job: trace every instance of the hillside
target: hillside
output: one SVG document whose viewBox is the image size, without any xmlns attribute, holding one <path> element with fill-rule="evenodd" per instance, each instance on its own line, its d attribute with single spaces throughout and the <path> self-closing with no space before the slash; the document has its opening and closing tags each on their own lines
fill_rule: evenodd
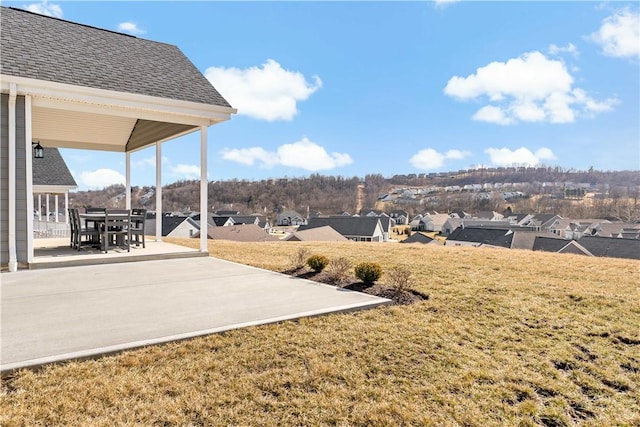
<svg viewBox="0 0 640 427">
<path fill-rule="evenodd" d="M 258 213 L 274 218 L 282 209 L 294 209 L 303 214 L 317 212 L 328 214 L 343 212 L 358 213 L 358 186 L 364 183 L 361 206 L 368 209 L 405 209 L 412 215 L 430 209 L 443 212 L 459 209 L 471 212 L 491 209 L 501 211 L 510 205 L 514 211 L 525 211 L 533 213 L 557 213 L 565 216 L 621 219 L 627 221 L 640 220 L 640 171 L 591 172 L 575 172 L 549 168 L 496 168 L 453 172 L 445 174 L 399 175 L 389 178 L 378 175 L 368 175 L 363 178 L 315 175 L 305 178 L 286 178 L 256 181 L 240 180 L 209 182 L 209 209 L 235 209 L 245 214 Z M 199 207 L 199 181 L 180 181 L 163 187 L 163 210 L 168 211 L 197 211 Z M 71 194 L 71 204 L 76 207 L 95 206 L 124 207 L 124 186 L 115 185 L 98 191 L 80 191 Z M 505 200 L 501 191 L 484 190 L 480 193 L 459 192 L 447 193 L 442 190 L 448 186 L 481 185 L 504 185 L 505 182 L 524 196 Z M 417 188 L 435 192 L 423 201 L 382 203 L 380 197 L 402 188 Z M 133 187 L 132 192 L 133 205 L 155 210 L 155 189 L 151 187 Z"/>
<path fill-rule="evenodd" d="M 386 272 L 397 265 L 412 269 L 416 288 L 430 298 L 417 304 L 318 317 L 237 330 L 162 346 L 155 346 L 89 361 L 47 367 L 37 372 L 23 371 L 4 382 L 0 398 L 0 422 L 3 426 L 26 425 L 104 426 L 121 425 L 347 425 L 388 426 L 392 425 L 539 426 L 607 426 L 640 424 L 640 359 L 638 355 L 640 314 L 639 263 L 634 261 L 519 251 L 492 249 L 456 248 L 409 245 L 347 243 L 238 243 L 219 241 L 209 243 L 209 251 L 217 257 L 284 272 L 300 246 L 327 256 L 380 263 Z"/>
</svg>

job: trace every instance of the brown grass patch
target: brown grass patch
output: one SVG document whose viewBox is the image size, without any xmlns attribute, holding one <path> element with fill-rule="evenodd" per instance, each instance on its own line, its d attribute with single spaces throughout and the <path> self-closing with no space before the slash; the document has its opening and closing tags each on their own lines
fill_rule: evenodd
<svg viewBox="0 0 640 427">
<path fill-rule="evenodd" d="M 353 264 L 364 261 L 377 262 L 387 271 L 396 266 L 410 269 L 415 279 L 413 287 L 431 298 L 416 304 L 388 307 L 347 314 L 325 316 L 244 329 L 162 346 L 150 347 L 96 360 L 51 366 L 37 372 L 21 371 L 3 383 L 0 399 L 0 425 L 76 425 L 80 426 L 147 425 L 451 425 L 484 426 L 582 425 L 640 425 L 640 357 L 638 353 L 640 314 L 640 263 L 634 261 L 492 249 L 456 248 L 391 244 L 278 242 L 260 243 L 238 243 L 215 241 L 209 245 L 212 256 L 278 271 L 289 269 L 291 256 L 302 246 L 315 253 L 348 258 Z M 185 240 L 182 244 L 197 245 L 197 241 Z"/>
</svg>

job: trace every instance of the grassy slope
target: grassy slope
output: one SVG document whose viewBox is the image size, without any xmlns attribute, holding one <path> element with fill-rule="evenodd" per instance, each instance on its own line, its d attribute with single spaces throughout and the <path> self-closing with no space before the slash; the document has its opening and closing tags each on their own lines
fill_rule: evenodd
<svg viewBox="0 0 640 427">
<path fill-rule="evenodd" d="M 3 386 L 0 405 L 1 425 L 106 425 L 140 423 L 147 425 L 498 425 L 640 425 L 640 262 L 516 251 L 385 244 L 343 243 L 244 243 L 218 242 L 210 244 L 210 252 L 215 256 L 281 272 L 301 245 L 330 257 L 345 256 L 355 261 L 378 261 L 386 270 L 397 265 L 411 267 L 417 280 L 415 288 L 430 295 L 430 300 L 409 306 L 398 306 L 250 328 L 126 353 L 94 361 L 74 362 L 34 372 L 21 372 Z"/>
</svg>

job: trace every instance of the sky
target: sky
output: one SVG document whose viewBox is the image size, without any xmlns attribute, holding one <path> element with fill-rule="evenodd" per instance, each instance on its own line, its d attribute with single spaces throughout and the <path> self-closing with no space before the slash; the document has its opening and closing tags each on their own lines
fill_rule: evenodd
<svg viewBox="0 0 640 427">
<path fill-rule="evenodd" d="M 110 2 L 50 1 L 35 3 L 6 1 L 2 4 L 177 46 L 239 112 L 229 120 L 208 128 L 208 180 L 253 180 L 321 174 L 345 177 L 440 172 L 470 168 L 521 165 L 560 166 L 567 169 L 640 170 L 640 8 L 637 2 L 600 1 L 446 1 L 337 2 L 283 1 Z M 82 191 L 124 182 L 125 154 L 63 149 L 62 154 Z M 163 184 L 199 177 L 200 133 L 194 133 L 162 144 Z M 155 185 L 155 149 L 151 148 L 132 153 L 132 186 Z"/>
</svg>

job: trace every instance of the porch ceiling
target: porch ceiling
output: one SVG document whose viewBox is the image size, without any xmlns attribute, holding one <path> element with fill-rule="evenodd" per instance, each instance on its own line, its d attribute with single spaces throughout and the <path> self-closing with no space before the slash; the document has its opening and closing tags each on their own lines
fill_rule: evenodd
<svg viewBox="0 0 640 427">
<path fill-rule="evenodd" d="M 32 136 L 34 140 L 38 140 L 44 147 L 59 147 L 123 152 L 139 149 L 153 144 L 158 141 L 165 141 L 190 132 L 197 130 L 197 126 L 185 124 L 142 119 L 130 116 L 122 116 L 93 112 L 68 110 L 34 106 L 32 110 Z"/>
</svg>

